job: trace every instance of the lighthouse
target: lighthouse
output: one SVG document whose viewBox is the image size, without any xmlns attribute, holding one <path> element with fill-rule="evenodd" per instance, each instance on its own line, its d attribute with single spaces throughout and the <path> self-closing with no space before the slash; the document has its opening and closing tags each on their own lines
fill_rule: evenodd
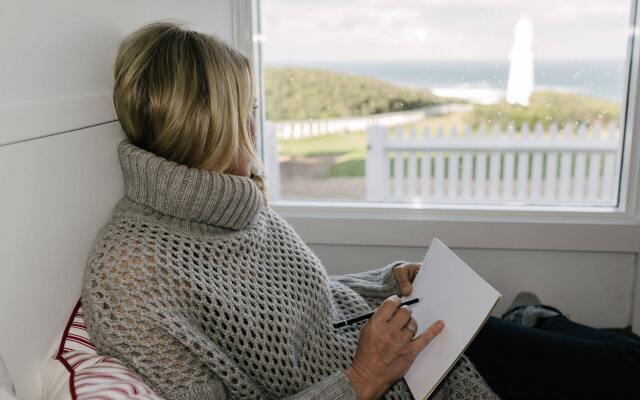
<svg viewBox="0 0 640 400">
<path fill-rule="evenodd" d="M 514 29 L 514 35 L 512 49 L 510 55 L 510 62 L 506 100 L 509 104 L 518 104 L 524 106 L 529 106 L 529 99 L 534 87 L 534 56 L 532 47 L 533 37 L 533 30 L 531 22 L 528 17 L 522 16 L 517 23 Z"/>
</svg>

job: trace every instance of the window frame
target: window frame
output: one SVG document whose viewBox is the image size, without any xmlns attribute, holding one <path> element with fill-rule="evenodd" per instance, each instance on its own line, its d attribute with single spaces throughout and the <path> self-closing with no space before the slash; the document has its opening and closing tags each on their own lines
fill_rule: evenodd
<svg viewBox="0 0 640 400">
<path fill-rule="evenodd" d="M 530 206 L 469 205 L 443 204 L 377 203 L 350 201 L 279 200 L 272 203 L 272 208 L 289 220 L 313 243 L 320 244 L 389 245 L 424 246 L 430 237 L 447 232 L 448 244 L 455 247 L 606 251 L 640 252 L 640 229 L 640 206 L 638 202 L 640 185 L 640 140 L 633 140 L 636 127 L 640 127 L 640 70 L 639 61 L 640 49 L 638 12 L 638 0 L 632 0 L 627 47 L 627 101 L 623 111 L 622 123 L 625 128 L 618 166 L 618 205 L 610 207 Z M 233 44 L 253 58 L 260 97 L 260 105 L 264 104 L 264 90 L 262 80 L 262 48 L 260 0 L 235 0 L 231 3 Z M 258 137 L 262 136 L 265 115 L 264 107 L 260 107 L 261 118 L 258 122 Z M 382 235 L 366 230 L 372 223 L 390 233 Z M 263 154 L 262 140 L 259 139 L 259 152 Z M 344 234 L 336 236 L 335 232 L 342 229 Z M 617 243 L 603 238 L 617 238 Z M 483 234 L 491 227 L 491 235 Z M 416 240 L 409 232 L 419 235 Z M 390 232 L 398 233 L 397 239 Z"/>
</svg>

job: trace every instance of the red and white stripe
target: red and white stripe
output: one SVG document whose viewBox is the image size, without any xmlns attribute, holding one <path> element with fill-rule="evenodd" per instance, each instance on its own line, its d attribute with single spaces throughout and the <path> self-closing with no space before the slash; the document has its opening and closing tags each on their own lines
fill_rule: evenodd
<svg viewBox="0 0 640 400">
<path fill-rule="evenodd" d="M 69 373 L 69 400 L 121 400 L 125 399 L 146 400 L 161 400 L 137 375 L 128 369 L 118 359 L 108 356 L 98 355 L 86 329 L 80 301 L 79 301 L 74 309 L 63 335 L 56 358 L 66 369 Z"/>
<path fill-rule="evenodd" d="M 97 355 L 95 347 L 90 338 L 85 324 L 84 317 L 80 301 L 79 300 L 73 311 L 62 338 L 58 355 L 67 351 L 77 351 Z"/>
</svg>

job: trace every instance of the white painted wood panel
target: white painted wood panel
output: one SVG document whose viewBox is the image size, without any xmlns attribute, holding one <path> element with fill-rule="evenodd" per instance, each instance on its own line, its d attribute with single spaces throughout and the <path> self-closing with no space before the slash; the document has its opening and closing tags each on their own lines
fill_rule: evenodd
<svg viewBox="0 0 640 400">
<path fill-rule="evenodd" d="M 105 93 L 85 97 L 58 99 L 53 100 L 49 99 L 8 106 L 0 106 L 0 145 L 12 144 L 31 139 L 115 121 L 117 117 L 112 104 L 111 93 Z"/>
<path fill-rule="evenodd" d="M 495 313 L 502 314 L 519 291 L 528 290 L 539 294 L 543 301 L 557 307 L 578 322 L 600 327 L 619 327 L 628 325 L 632 301 L 635 255 L 630 253 L 596 253 L 586 252 L 459 249 L 453 250 L 497 289 L 502 293 L 503 297 L 496 308 Z M 394 246 L 348 246 L 311 244 L 312 248 L 323 262 L 330 274 L 340 274 L 361 271 L 385 265 L 396 260 L 421 261 L 427 248 Z"/>
<path fill-rule="evenodd" d="M 0 144 L 78 128 L 111 120 L 113 115 L 110 98 L 113 82 L 113 61 L 120 42 L 128 33 L 149 22 L 170 19 L 183 22 L 196 29 L 215 34 L 224 39 L 231 40 L 231 0 L 214 1 L 198 0 L 176 1 L 162 0 L 89 2 L 77 0 L 40 1 L 36 0 L 2 0 L 0 4 L 0 46 L 2 53 L 0 70 Z"/>
<path fill-rule="evenodd" d="M 88 129 L 7 146 L 0 147 L 0 274 L 0 352 L 4 356 L 20 397 L 24 400 L 38 400 L 40 392 L 39 372 L 47 351 L 63 328 L 73 306 L 79 297 L 82 277 L 88 252 L 98 230 L 106 221 L 115 203 L 123 195 L 122 180 L 116 152 L 117 144 L 122 138 L 118 123 L 112 123 Z"/>
<path fill-rule="evenodd" d="M 33 0 L 2 0 L 0 4 L 0 47 L 3 53 L 0 68 L 0 159 L 0 250 L 0 350 L 15 381 L 19 397 L 25 400 L 39 399 L 40 393 L 40 366 L 55 337 L 61 330 L 80 292 L 80 284 L 88 250 L 99 228 L 106 220 L 115 202 L 122 194 L 122 183 L 115 148 L 122 136 L 114 114 L 111 99 L 113 64 L 119 43 L 130 32 L 150 22 L 169 19 L 187 24 L 190 28 L 217 35 L 229 42 L 232 38 L 231 0 L 212 1 L 192 0 L 177 2 L 166 0 L 91 2 L 72 0 L 49 2 Z"/>
</svg>

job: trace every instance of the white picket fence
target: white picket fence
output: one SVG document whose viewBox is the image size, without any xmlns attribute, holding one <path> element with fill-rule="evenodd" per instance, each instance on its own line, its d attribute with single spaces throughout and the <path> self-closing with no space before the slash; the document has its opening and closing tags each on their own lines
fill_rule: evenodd
<svg viewBox="0 0 640 400">
<path fill-rule="evenodd" d="M 497 125 L 489 129 L 482 127 L 475 131 L 466 127 L 461 135 L 454 129 L 447 136 L 442 129 L 432 132 L 428 128 L 419 134 L 413 128 L 407 136 L 382 126 L 370 126 L 367 132 L 366 187 L 368 201 L 398 201 L 485 204 L 523 203 L 528 205 L 545 204 L 568 204 L 593 205 L 614 204 L 616 190 L 619 141 L 619 130 L 614 122 L 605 128 L 597 122 L 591 126 L 568 124 L 561 130 L 553 123 L 546 132 L 540 124 L 531 132 L 526 124 L 519 133 L 511 128 L 503 133 Z"/>
<path fill-rule="evenodd" d="M 281 185 L 280 168 L 278 156 L 278 138 L 276 137 L 274 124 L 272 122 L 266 121 L 263 130 L 262 141 L 263 139 L 263 166 L 265 171 L 267 182 L 267 188 L 270 201 L 275 201 L 280 199 L 281 195 Z"/>
<path fill-rule="evenodd" d="M 427 116 L 441 115 L 453 112 L 459 112 L 468 111 L 473 106 L 466 104 L 443 104 L 410 111 L 377 114 L 359 117 L 355 117 L 331 119 L 316 119 L 285 121 L 273 121 L 276 137 L 280 139 L 293 139 L 339 133 L 361 132 L 373 125 L 390 126 L 394 126 L 419 122 Z"/>
</svg>

